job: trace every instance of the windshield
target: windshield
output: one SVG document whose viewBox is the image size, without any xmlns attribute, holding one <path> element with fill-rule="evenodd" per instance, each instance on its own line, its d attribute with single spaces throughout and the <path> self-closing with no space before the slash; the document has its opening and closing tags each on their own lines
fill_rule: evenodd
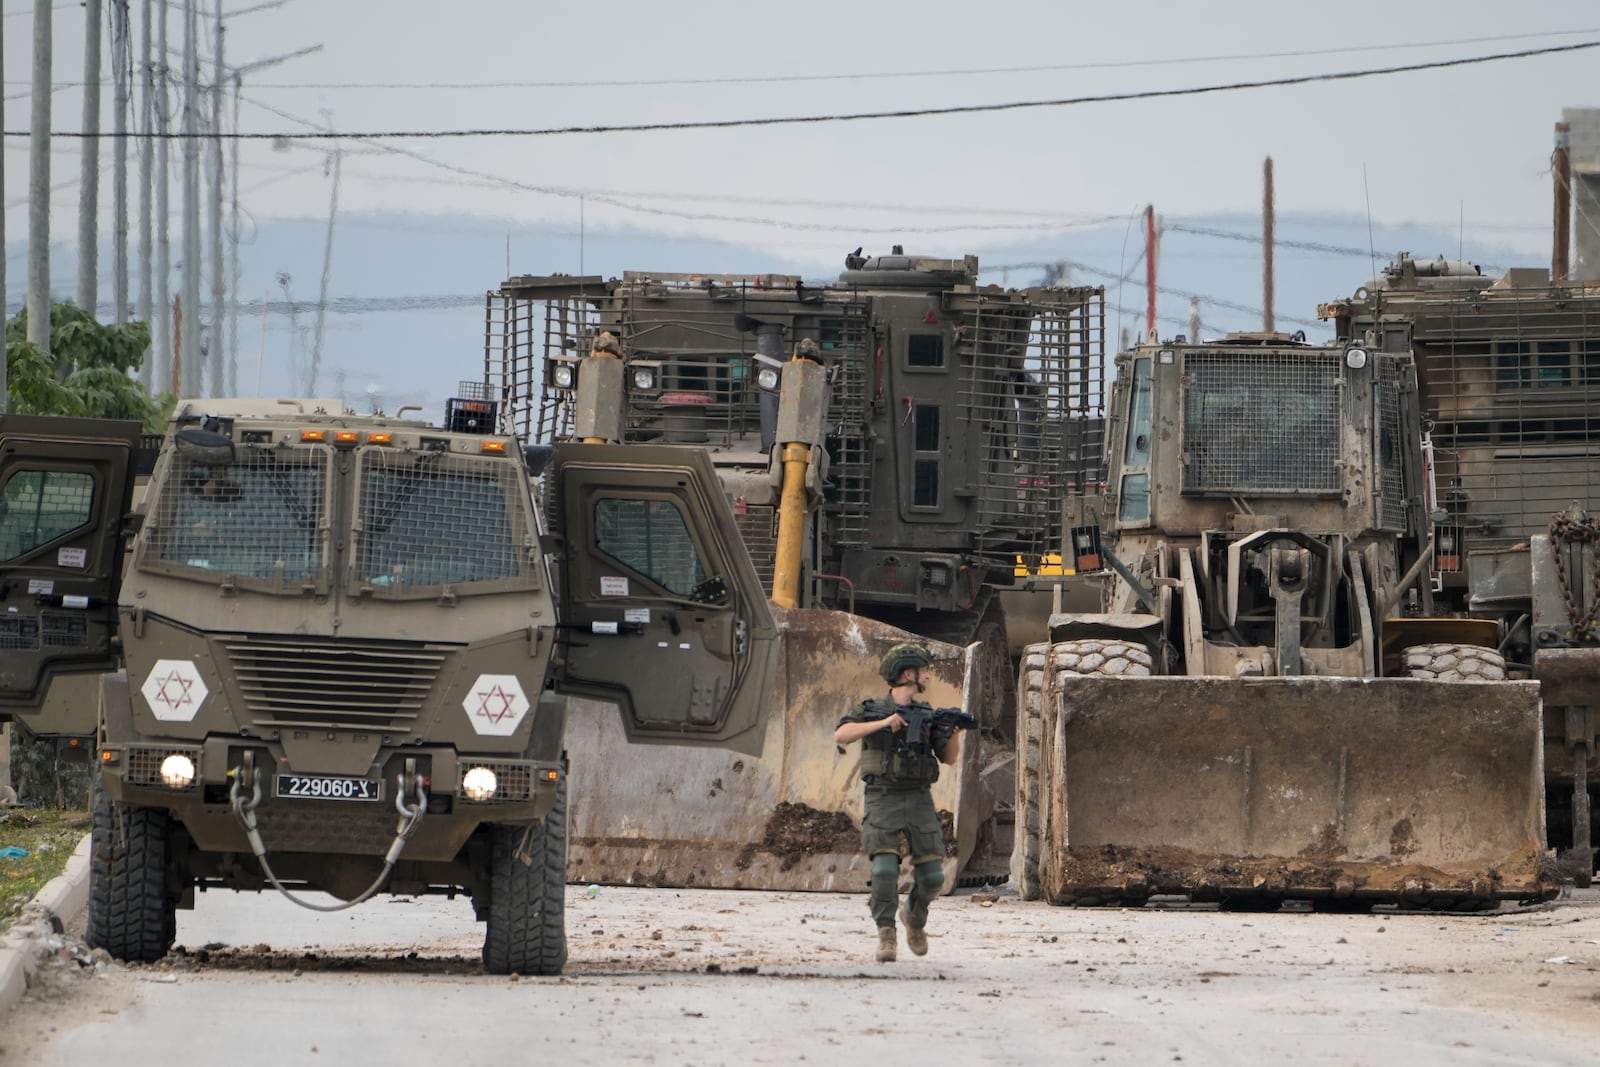
<svg viewBox="0 0 1600 1067">
<path fill-rule="evenodd" d="M 530 538 L 530 518 L 519 502 L 527 495 L 518 491 L 519 466 L 499 458 L 484 458 L 437 452 L 408 454 L 370 447 L 361 454 L 358 494 L 355 581 L 378 590 L 525 578 L 531 567 L 529 554 L 518 549 Z"/>
<path fill-rule="evenodd" d="M 319 578 L 324 568 L 326 487 L 329 463 L 327 449 L 276 449 L 250 448 L 241 450 L 231 464 L 219 465 L 200 464 L 178 453 L 172 456 L 169 472 L 150 520 L 153 527 L 149 558 L 167 566 L 229 575 L 237 578 L 304 583 Z"/>
</svg>

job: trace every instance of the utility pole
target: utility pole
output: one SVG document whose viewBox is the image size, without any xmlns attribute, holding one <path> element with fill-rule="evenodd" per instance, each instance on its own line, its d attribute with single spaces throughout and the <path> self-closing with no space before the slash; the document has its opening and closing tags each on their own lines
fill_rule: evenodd
<svg viewBox="0 0 1600 1067">
<path fill-rule="evenodd" d="M 52 71 L 52 0 L 35 0 L 32 95 L 30 143 L 29 242 L 28 254 L 27 339 L 42 350 L 48 351 L 50 344 L 49 225 Z"/>
<path fill-rule="evenodd" d="M 127 138 L 131 91 L 131 48 L 129 25 L 129 0 L 111 0 L 112 41 L 110 50 L 113 81 L 114 114 L 113 175 L 113 288 L 114 322 L 120 326 L 128 320 L 128 227 Z"/>
<path fill-rule="evenodd" d="M 203 368 L 200 361 L 199 338 L 201 326 L 200 303 L 201 240 L 199 220 L 199 180 L 198 101 L 199 85 L 198 56 L 198 18 L 196 0 L 185 0 L 184 13 L 183 172 L 182 199 L 183 223 L 182 295 L 184 313 L 188 320 L 181 339 L 182 376 L 180 380 L 184 398 L 202 396 Z"/>
<path fill-rule="evenodd" d="M 1156 337 L 1157 295 L 1157 233 L 1153 205 L 1148 205 L 1145 212 L 1146 236 L 1147 313 L 1146 339 L 1150 339 Z"/>
<path fill-rule="evenodd" d="M 1275 198 L 1272 157 L 1265 158 L 1263 171 L 1263 330 L 1270 333 L 1275 330 L 1274 300 Z"/>
<path fill-rule="evenodd" d="M 81 140 L 80 200 L 78 223 L 78 276 L 76 299 L 78 306 L 92 317 L 97 304 L 98 199 L 100 98 L 101 0 L 85 0 L 85 36 L 82 126 L 85 135 Z"/>
<path fill-rule="evenodd" d="M 331 155 L 332 169 L 332 189 L 319 298 L 315 327 L 313 351 L 306 395 L 315 397 L 322 354 L 323 332 L 330 285 L 335 219 L 337 210 L 342 154 L 342 150 L 336 149 Z"/>
<path fill-rule="evenodd" d="M 238 254 L 239 236 L 239 139 L 233 138 L 230 145 L 229 183 L 230 187 L 229 245 L 228 322 L 228 395 L 239 396 L 237 376 L 238 368 L 238 289 L 240 277 Z M 318 44 L 288 53 L 253 62 L 234 69 L 232 73 L 232 125 L 235 132 L 239 128 L 240 94 L 244 75 L 320 51 L 323 46 Z M 256 396 L 260 395 L 260 369 L 258 360 L 258 378 Z"/>
<path fill-rule="evenodd" d="M 1568 279 L 1570 272 L 1571 205 L 1571 171 L 1569 125 L 1564 122 L 1555 123 L 1555 146 L 1552 163 L 1554 186 L 1554 227 L 1552 253 L 1552 282 L 1559 283 Z"/>
<path fill-rule="evenodd" d="M 1199 297 L 1191 297 L 1190 302 L 1189 334 L 1188 339 L 1191 344 L 1195 344 L 1201 342 L 1201 302 Z"/>
<path fill-rule="evenodd" d="M 224 348 L 222 332 L 222 318 L 225 296 L 223 265 L 222 201 L 223 197 L 221 104 L 224 72 L 223 58 L 224 34 L 222 0 L 216 0 L 214 22 L 214 73 L 211 96 L 211 113 L 212 135 L 208 142 L 210 179 L 209 216 L 211 283 L 209 350 L 211 396 L 229 396 L 224 376 Z"/>
<path fill-rule="evenodd" d="M 143 0 L 141 27 L 141 110 L 139 147 L 140 195 L 139 243 L 140 251 L 138 309 L 140 319 L 154 327 L 151 282 L 153 246 L 152 233 L 152 189 L 151 166 L 153 152 L 154 102 L 154 76 L 151 61 L 151 18 L 152 0 Z M 149 390 L 153 383 L 153 365 L 156 359 L 156 347 L 152 343 L 152 348 L 144 354 L 139 373 L 140 381 Z"/>
<path fill-rule="evenodd" d="M 2 327 L 9 321 L 9 301 L 7 285 L 6 257 L 4 253 L 6 246 L 5 207 L 0 203 L 0 415 L 7 411 L 8 383 L 8 371 Z M 0 17 L 0 86 L 4 86 L 4 42 L 3 27 L 4 19 Z M 4 146 L 0 144 L 0 192 L 5 188 Z M 0 786 L 8 785 L 9 779 L 8 775 L 0 777 Z"/>
<path fill-rule="evenodd" d="M 169 154 L 170 115 L 168 100 L 169 67 L 168 16 L 169 2 L 157 0 L 159 6 L 158 19 L 156 79 L 157 83 L 156 112 L 157 131 L 155 147 L 157 164 L 155 222 L 157 230 L 157 343 L 154 355 L 158 366 L 167 372 L 167 382 L 159 388 L 171 393 L 181 393 L 181 383 L 170 374 L 174 359 L 172 321 L 173 311 L 169 288 L 171 271 L 170 254 Z"/>
</svg>

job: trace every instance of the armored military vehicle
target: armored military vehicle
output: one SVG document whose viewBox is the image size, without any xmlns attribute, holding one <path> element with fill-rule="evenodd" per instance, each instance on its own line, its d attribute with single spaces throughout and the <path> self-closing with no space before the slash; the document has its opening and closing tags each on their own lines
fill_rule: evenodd
<svg viewBox="0 0 1600 1067">
<path fill-rule="evenodd" d="M 1561 850 L 1565 872 L 1581 886 L 1591 882 L 1600 830 L 1592 816 L 1600 791 L 1600 625 L 1600 568 L 1596 568 L 1600 501 L 1600 282 L 1552 281 L 1549 269 L 1514 268 L 1493 279 L 1462 260 L 1419 260 L 1404 253 L 1352 296 L 1318 308 L 1343 340 L 1379 351 L 1410 353 L 1417 362 L 1423 410 L 1435 441 L 1435 554 L 1428 565 L 1434 612 L 1496 623 L 1493 641 L 1515 673 L 1540 680 L 1543 703 L 1549 844 Z"/>
<path fill-rule="evenodd" d="M 1077 905 L 1138 905 L 1161 893 L 1256 910 L 1300 898 L 1323 908 L 1356 909 L 1384 903 L 1471 910 L 1554 892 L 1544 866 L 1539 687 L 1507 678 L 1493 622 L 1433 616 L 1427 566 L 1438 550 L 1426 502 L 1426 451 L 1411 355 L 1348 343 L 1319 347 L 1282 334 L 1248 334 L 1206 344 L 1148 342 L 1118 357 L 1108 421 L 1108 481 L 1099 516 L 1066 532 L 1076 570 L 1107 574 L 1100 611 L 1053 614 L 1047 640 L 1029 648 L 1021 674 L 1015 880 L 1023 897 Z"/>
<path fill-rule="evenodd" d="M 855 701 L 882 689 L 876 663 L 884 650 L 907 639 L 928 642 L 936 655 L 934 704 L 966 706 L 995 730 L 936 786 L 936 801 L 950 821 L 949 885 L 969 863 L 1003 875 L 1012 778 L 1013 652 L 999 595 L 1059 544 L 1060 498 L 1098 462 L 1104 322 L 1103 290 L 1068 286 L 1014 289 L 978 284 L 979 261 L 906 255 L 898 246 L 887 256 L 849 255 L 837 280 L 815 285 L 795 276 L 628 272 L 620 278 L 518 275 L 488 295 L 485 380 L 490 395 L 504 401 L 508 428 L 540 442 L 590 437 L 635 446 L 707 449 L 733 506 L 741 535 L 773 597 L 783 638 L 765 757 L 737 762 L 711 751 L 665 761 L 638 780 L 647 793 L 672 792 L 675 803 L 622 828 L 606 817 L 613 784 L 574 780 L 572 788 L 606 795 L 584 806 L 598 821 L 574 828 L 574 872 L 598 881 L 800 889 L 860 888 L 866 881 L 865 858 L 859 854 L 860 780 L 830 740 L 837 720 Z M 590 740 L 602 752 L 620 739 L 599 734 Z"/>
<path fill-rule="evenodd" d="M 454 399 L 441 426 L 406 417 L 355 416 L 326 401 L 195 400 L 179 403 L 138 514 L 127 512 L 133 434 L 127 425 L 7 417 L 0 425 L 0 591 L 5 601 L 4 710 L 27 714 L 54 678 L 99 675 L 95 799 L 88 939 L 121 960 L 154 961 L 174 942 L 177 913 L 198 889 L 277 890 L 305 906 L 328 911 L 381 894 L 468 893 L 486 929 L 482 960 L 490 973 L 558 973 L 563 964 L 570 708 L 580 694 L 630 742 L 712 746 L 759 754 L 776 627 L 709 460 L 701 450 L 560 445 L 543 473 L 559 518 L 547 526 L 534 495 L 529 455 L 515 437 L 497 432 L 495 403 L 478 395 Z"/>
</svg>

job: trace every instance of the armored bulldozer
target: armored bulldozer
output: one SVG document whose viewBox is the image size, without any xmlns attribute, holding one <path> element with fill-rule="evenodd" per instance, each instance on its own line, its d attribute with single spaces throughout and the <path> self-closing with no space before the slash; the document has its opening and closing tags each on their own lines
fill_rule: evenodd
<svg viewBox="0 0 1600 1067">
<path fill-rule="evenodd" d="M 1591 816 L 1600 792 L 1600 716 L 1594 694 L 1600 691 L 1600 569 L 1596 565 L 1600 500 L 1600 282 L 1551 281 L 1548 269 L 1514 268 L 1497 278 L 1486 277 L 1473 264 L 1443 259 L 1418 260 L 1404 253 L 1352 297 L 1322 305 L 1319 315 L 1333 322 L 1339 338 L 1379 351 L 1411 353 L 1418 367 L 1422 404 L 1436 447 L 1432 476 L 1438 489 L 1430 576 L 1435 612 L 1496 623 L 1494 640 L 1514 674 L 1542 683 L 1549 844 L 1561 850 L 1564 873 L 1582 887 L 1591 884 L 1600 829 Z"/>
<path fill-rule="evenodd" d="M 1349 344 L 1314 346 L 1281 334 L 1240 334 L 1218 343 L 1147 343 L 1119 356 L 1108 416 L 1108 485 L 1097 510 L 1082 508 L 1065 541 L 1077 571 L 1106 574 L 1101 611 L 1052 614 L 1048 641 L 1028 648 L 1020 675 L 1017 829 L 1011 868 L 1021 895 L 1064 905 L 1140 905 L 1156 894 L 1180 894 L 1238 909 L 1267 909 L 1296 898 L 1330 909 L 1359 909 L 1382 903 L 1472 910 L 1553 892 L 1544 868 L 1539 687 L 1507 679 L 1493 623 L 1434 616 L 1426 570 L 1436 549 L 1425 503 L 1425 446 L 1411 356 Z"/>
<path fill-rule="evenodd" d="M 0 713 L 29 715 L 38 733 L 66 732 L 34 709 L 65 678 L 97 677 L 93 835 L 88 940 L 120 959 L 149 962 L 165 955 L 196 889 L 275 890 L 310 908 L 332 911 L 380 894 L 467 893 L 486 928 L 482 960 L 490 973 L 559 973 L 567 954 L 563 916 L 569 793 L 568 736 L 598 714 L 627 742 L 730 748 L 747 758 L 759 754 L 777 630 L 711 464 L 701 450 L 560 445 L 543 472 L 559 517 L 546 525 L 534 493 L 529 453 L 511 436 L 494 432 L 494 402 L 470 395 L 452 400 L 444 423 L 344 413 L 331 401 L 194 400 L 179 403 L 138 511 L 127 510 L 136 425 L 17 417 L 0 419 L 0 595 L 4 600 Z M 628 748 L 618 744 L 606 772 L 621 778 Z"/>
<path fill-rule="evenodd" d="M 905 255 L 897 246 L 889 256 L 850 255 L 837 281 L 817 284 L 792 276 L 628 272 L 621 278 L 519 275 L 488 295 L 487 392 L 505 403 L 506 428 L 537 441 L 583 439 L 708 450 L 730 500 L 746 545 L 773 598 L 782 636 L 766 753 L 760 761 L 733 761 L 712 751 L 663 761 L 639 778 L 643 791 L 675 788 L 678 802 L 620 830 L 611 819 L 575 827 L 573 875 L 597 881 L 821 890 L 865 887 L 868 872 L 859 850 L 860 785 L 852 765 L 830 740 L 838 718 L 855 702 L 882 689 L 877 660 L 889 646 L 914 639 L 928 643 L 936 658 L 930 701 L 969 708 L 991 730 L 936 787 L 936 803 L 949 817 L 948 881 L 1005 876 L 1013 779 L 1014 655 L 998 595 L 1059 543 L 1060 498 L 1097 458 L 1104 328 L 1103 291 L 1063 286 L 1021 290 L 979 285 L 977 257 L 942 259 Z M 603 753 L 617 739 L 600 733 L 591 742 Z"/>
</svg>

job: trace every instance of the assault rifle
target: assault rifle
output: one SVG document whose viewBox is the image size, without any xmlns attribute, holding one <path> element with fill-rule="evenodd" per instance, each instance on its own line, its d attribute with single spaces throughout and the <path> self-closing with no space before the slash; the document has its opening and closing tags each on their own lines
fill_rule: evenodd
<svg viewBox="0 0 1600 1067">
<path fill-rule="evenodd" d="M 926 706 L 898 706 L 887 700 L 871 700 L 866 705 L 874 721 L 897 713 L 907 721 L 907 727 L 897 735 L 897 746 L 902 754 L 931 752 L 936 736 L 941 744 L 957 730 L 980 730 L 980 723 L 977 718 L 957 708 L 930 708 Z"/>
</svg>

